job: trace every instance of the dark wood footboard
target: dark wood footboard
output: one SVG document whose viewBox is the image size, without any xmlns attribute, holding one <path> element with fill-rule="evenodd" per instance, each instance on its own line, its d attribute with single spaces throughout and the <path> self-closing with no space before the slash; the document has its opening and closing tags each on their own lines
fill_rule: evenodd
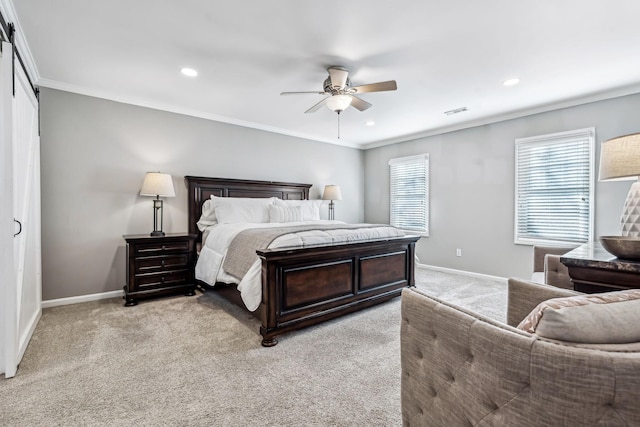
<svg viewBox="0 0 640 427">
<path fill-rule="evenodd" d="M 400 295 L 402 288 L 414 285 L 414 258 L 415 246 L 418 236 L 408 236 L 397 238 L 296 249 L 290 248 L 261 250 L 257 252 L 262 261 L 262 278 L 261 331 L 264 347 L 277 344 L 277 335 L 312 325 L 389 300 Z"/>
</svg>

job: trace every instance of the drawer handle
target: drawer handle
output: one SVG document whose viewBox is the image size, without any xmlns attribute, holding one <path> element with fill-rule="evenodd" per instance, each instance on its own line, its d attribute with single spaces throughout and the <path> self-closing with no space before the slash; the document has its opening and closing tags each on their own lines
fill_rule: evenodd
<svg viewBox="0 0 640 427">
<path fill-rule="evenodd" d="M 163 259 L 161 262 L 161 266 L 164 267 L 165 266 L 165 262 Z"/>
</svg>

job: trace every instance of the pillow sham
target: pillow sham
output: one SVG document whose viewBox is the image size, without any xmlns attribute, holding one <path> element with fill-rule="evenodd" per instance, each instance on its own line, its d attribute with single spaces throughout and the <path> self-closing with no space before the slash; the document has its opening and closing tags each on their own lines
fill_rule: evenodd
<svg viewBox="0 0 640 427">
<path fill-rule="evenodd" d="M 281 223 L 303 221 L 302 206 L 282 206 L 270 205 L 269 208 L 269 218 L 271 223 Z"/>
<path fill-rule="evenodd" d="M 239 223 L 243 222 L 254 223 L 269 223 L 269 214 L 268 207 L 273 204 L 275 198 L 231 198 L 211 196 L 212 204 L 214 208 L 216 221 L 218 223 Z"/>
<path fill-rule="evenodd" d="M 313 221 L 320 220 L 320 207 L 324 201 L 320 200 L 284 200 L 276 198 L 274 204 L 277 206 L 289 207 L 294 206 L 300 206 L 302 210 L 302 221 Z"/>
<path fill-rule="evenodd" d="M 640 342 L 640 327 L 636 326 L 640 323 L 640 289 L 621 291 L 550 299 L 541 303 L 519 324 L 518 328 L 548 339 L 577 343 L 602 344 L 614 344 Z"/>
<path fill-rule="evenodd" d="M 217 219 L 215 214 L 215 210 L 211 199 L 207 199 L 203 204 L 202 209 L 202 214 L 197 223 L 197 227 L 198 227 L 200 231 L 204 231 L 208 227 L 217 224 Z"/>
</svg>

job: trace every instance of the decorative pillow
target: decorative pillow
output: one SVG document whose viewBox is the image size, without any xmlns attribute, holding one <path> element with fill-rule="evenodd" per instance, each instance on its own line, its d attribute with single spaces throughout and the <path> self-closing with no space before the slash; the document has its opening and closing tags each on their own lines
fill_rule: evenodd
<svg viewBox="0 0 640 427">
<path fill-rule="evenodd" d="M 207 199 L 203 204 L 202 209 L 202 213 L 197 225 L 200 231 L 204 231 L 208 227 L 217 224 L 217 218 L 215 214 L 215 210 L 211 199 Z"/>
<path fill-rule="evenodd" d="M 269 208 L 269 215 L 271 223 L 281 223 L 301 221 L 303 217 L 302 212 L 302 206 L 282 206 L 270 205 Z"/>
<path fill-rule="evenodd" d="M 231 198 L 211 196 L 212 204 L 214 208 L 217 223 L 238 223 L 242 222 L 257 223 L 265 223 L 269 222 L 269 214 L 268 207 L 273 204 L 275 198 Z"/>
<path fill-rule="evenodd" d="M 550 299 L 541 303 L 519 324 L 518 328 L 545 338 L 575 343 L 608 344 L 640 342 L 640 289 Z"/>
<path fill-rule="evenodd" d="M 300 206 L 302 209 L 302 221 L 311 221 L 320 220 L 320 207 L 324 201 L 320 200 L 284 200 L 275 198 L 275 206 L 285 206 L 283 207 Z"/>
</svg>

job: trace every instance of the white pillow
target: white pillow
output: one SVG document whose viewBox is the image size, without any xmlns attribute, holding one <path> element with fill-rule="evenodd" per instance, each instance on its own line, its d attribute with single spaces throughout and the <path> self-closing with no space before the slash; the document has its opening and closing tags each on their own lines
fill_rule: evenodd
<svg viewBox="0 0 640 427">
<path fill-rule="evenodd" d="M 302 221 L 311 221 L 320 220 L 320 207 L 324 201 L 320 200 L 284 200 L 275 198 L 275 206 L 285 206 L 283 207 L 300 206 L 302 209 Z"/>
<path fill-rule="evenodd" d="M 197 225 L 200 231 L 204 231 L 208 227 L 217 224 L 217 218 L 215 214 L 215 210 L 211 199 L 207 199 L 203 204 L 202 209 L 202 213 Z"/>
<path fill-rule="evenodd" d="M 215 213 L 215 216 L 218 223 L 239 223 L 243 222 L 252 223 L 269 223 L 269 214 L 268 207 L 273 204 L 274 198 L 229 198 L 212 196 L 211 198 Z"/>
<path fill-rule="evenodd" d="M 269 208 L 269 215 L 271 223 L 276 223 L 297 222 L 303 220 L 302 210 L 302 206 L 282 206 L 270 205 Z"/>
</svg>

